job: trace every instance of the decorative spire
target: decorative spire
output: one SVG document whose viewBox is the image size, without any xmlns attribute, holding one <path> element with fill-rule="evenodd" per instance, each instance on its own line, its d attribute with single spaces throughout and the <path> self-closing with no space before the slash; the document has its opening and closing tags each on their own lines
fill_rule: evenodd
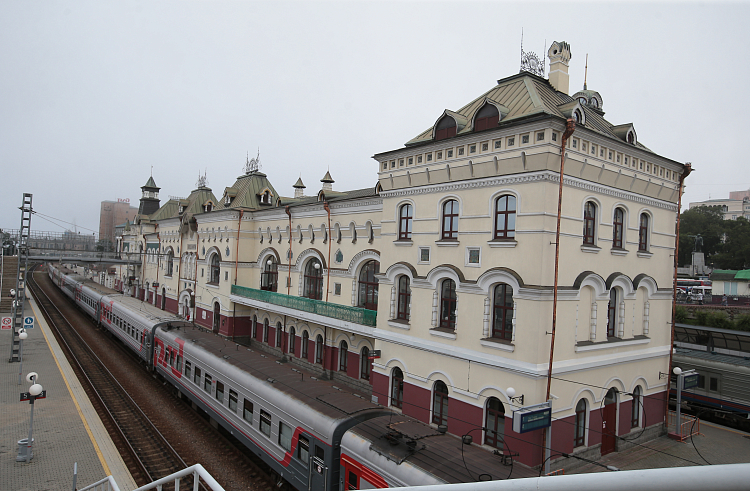
<svg viewBox="0 0 750 491">
<path fill-rule="evenodd" d="M 260 171 L 259 149 L 258 147 L 258 152 L 257 157 L 253 159 L 249 159 L 249 151 L 246 159 L 245 169 L 245 174 L 249 174 L 253 172 Z"/>
<path fill-rule="evenodd" d="M 584 81 L 583 90 L 587 90 L 587 67 L 588 53 L 586 54 L 585 71 L 585 76 Z"/>
<path fill-rule="evenodd" d="M 202 188 L 207 187 L 207 180 L 206 178 L 207 168 L 204 172 L 203 176 L 199 175 L 196 185 L 198 188 Z"/>
<path fill-rule="evenodd" d="M 321 180 L 323 184 L 322 190 L 327 191 L 331 191 L 332 189 L 332 183 L 336 182 L 332 179 L 332 178 L 329 171 L 327 171 L 325 175 Z"/>
<path fill-rule="evenodd" d="M 523 47 L 523 30 L 522 28 L 521 47 L 521 65 L 519 73 L 522 72 L 528 72 L 541 77 L 545 77 L 545 61 L 533 52 L 524 52 Z M 546 40 L 545 42 L 545 51 L 546 49 Z"/>
<path fill-rule="evenodd" d="M 300 176 L 297 181 L 293 186 L 295 189 L 294 197 L 296 198 L 300 198 L 304 196 L 304 190 L 306 187 L 303 183 Z"/>
</svg>

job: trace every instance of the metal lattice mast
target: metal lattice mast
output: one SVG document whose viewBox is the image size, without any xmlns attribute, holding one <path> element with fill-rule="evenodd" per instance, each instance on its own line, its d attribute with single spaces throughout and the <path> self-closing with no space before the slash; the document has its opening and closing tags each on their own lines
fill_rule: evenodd
<svg viewBox="0 0 750 491">
<path fill-rule="evenodd" d="M 12 332 L 11 352 L 9 362 L 17 362 L 21 361 L 20 347 L 20 340 L 18 337 L 18 332 L 23 326 L 25 299 L 25 293 L 26 279 L 28 264 L 28 241 L 30 234 L 30 226 L 32 210 L 32 194 L 24 192 L 21 210 L 21 225 L 18 238 L 18 263 L 16 279 L 16 294 L 12 308 Z"/>
</svg>

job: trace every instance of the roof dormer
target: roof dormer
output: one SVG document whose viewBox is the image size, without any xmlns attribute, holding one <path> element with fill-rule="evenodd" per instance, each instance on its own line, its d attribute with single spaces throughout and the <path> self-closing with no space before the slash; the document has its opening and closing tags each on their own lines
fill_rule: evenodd
<svg viewBox="0 0 750 491">
<path fill-rule="evenodd" d="M 472 122 L 473 131 L 480 131 L 497 127 L 498 123 L 508 114 L 509 110 L 504 106 L 486 97 L 485 96 L 484 102 L 475 113 Z"/>
<path fill-rule="evenodd" d="M 467 126 L 468 122 L 467 118 L 455 112 L 446 109 L 441 117 L 436 122 L 433 129 L 433 139 L 437 141 L 452 137 L 453 137 Z"/>
</svg>

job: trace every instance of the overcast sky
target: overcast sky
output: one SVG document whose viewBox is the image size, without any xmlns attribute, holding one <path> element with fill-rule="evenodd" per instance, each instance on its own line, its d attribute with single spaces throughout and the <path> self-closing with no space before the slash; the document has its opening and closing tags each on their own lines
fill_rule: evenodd
<svg viewBox="0 0 750 491">
<path fill-rule="evenodd" d="M 641 143 L 662 156 L 695 165 L 682 203 L 728 196 L 730 190 L 750 189 L 750 171 L 743 152 L 749 136 L 742 132 L 750 112 L 749 65 L 741 50 L 746 46 L 750 3 L 623 3 L 433 2 L 373 2 L 83 1 L 65 2 L 0 0 L 0 228 L 19 228 L 22 192 L 32 192 L 36 212 L 77 224 L 82 233 L 98 232 L 100 201 L 127 198 L 137 207 L 142 187 L 152 171 L 163 202 L 170 196 L 188 196 L 202 172 L 217 197 L 241 175 L 248 151 L 252 158 L 260 148 L 261 166 L 279 193 L 290 197 L 293 184 L 300 175 L 312 195 L 329 168 L 337 191 L 375 186 L 378 174 L 373 154 L 398 148 L 432 124 L 445 108 L 457 109 L 519 70 L 521 28 L 525 49 L 541 55 L 553 40 L 571 44 L 571 94 L 583 87 L 585 56 L 589 54 L 588 87 L 601 93 L 607 118 L 612 124 L 633 123 Z M 32 220 L 32 230 L 64 231 L 37 215 Z"/>
</svg>

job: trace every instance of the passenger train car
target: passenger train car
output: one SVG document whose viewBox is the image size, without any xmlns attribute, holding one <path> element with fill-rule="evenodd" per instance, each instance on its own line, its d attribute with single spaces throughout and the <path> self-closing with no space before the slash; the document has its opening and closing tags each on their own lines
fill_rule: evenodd
<svg viewBox="0 0 750 491">
<path fill-rule="evenodd" d="M 710 414 L 710 419 L 750 432 L 750 333 L 739 331 L 683 324 L 677 324 L 675 328 L 675 352 L 673 356 L 673 366 L 679 366 L 683 371 L 695 369 L 698 374 L 698 386 L 682 391 L 682 399 L 687 406 L 702 417 Z"/>
<path fill-rule="evenodd" d="M 149 368 L 175 387 L 182 396 L 207 413 L 214 421 L 260 457 L 285 484 L 296 489 L 319 490 L 370 489 L 398 486 L 467 482 L 483 479 L 505 479 L 514 468 L 497 455 L 429 425 L 372 402 L 366 394 L 345 388 L 263 351 L 242 346 L 142 301 L 115 292 L 49 264 L 49 276 L 79 307 L 141 357 Z M 536 472 L 515 463 L 516 477 L 533 477 Z"/>
</svg>

